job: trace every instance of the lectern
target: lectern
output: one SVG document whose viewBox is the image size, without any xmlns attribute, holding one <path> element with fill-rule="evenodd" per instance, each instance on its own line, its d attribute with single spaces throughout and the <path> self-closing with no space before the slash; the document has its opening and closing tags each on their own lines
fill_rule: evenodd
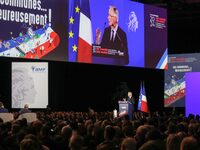
<svg viewBox="0 0 200 150">
<path fill-rule="evenodd" d="M 128 115 L 130 120 L 132 120 L 132 114 L 133 108 L 132 104 L 128 101 L 118 101 L 119 107 L 119 116 L 121 114 L 122 115 L 127 114 Z"/>
</svg>

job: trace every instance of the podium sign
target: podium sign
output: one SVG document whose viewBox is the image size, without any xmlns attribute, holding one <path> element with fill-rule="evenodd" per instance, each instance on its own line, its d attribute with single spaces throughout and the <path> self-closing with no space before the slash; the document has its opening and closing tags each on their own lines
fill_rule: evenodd
<svg viewBox="0 0 200 150">
<path fill-rule="evenodd" d="M 132 119 L 132 114 L 133 108 L 132 104 L 128 101 L 118 101 L 119 107 L 119 115 L 122 114 L 120 115 L 128 114 L 129 115 L 129 119 Z"/>
</svg>

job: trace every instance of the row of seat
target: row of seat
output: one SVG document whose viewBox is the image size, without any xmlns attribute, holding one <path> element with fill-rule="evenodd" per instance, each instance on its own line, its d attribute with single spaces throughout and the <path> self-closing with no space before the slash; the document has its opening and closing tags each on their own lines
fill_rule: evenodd
<svg viewBox="0 0 200 150">
<path fill-rule="evenodd" d="M 29 112 L 31 113 L 24 113 L 19 115 L 17 119 L 18 120 L 25 118 L 26 118 L 28 123 L 30 123 L 37 120 L 37 114 L 33 112 Z M 14 115 L 11 113 L 0 113 L 0 117 L 3 121 L 4 123 L 7 122 L 15 120 L 14 119 Z"/>
</svg>

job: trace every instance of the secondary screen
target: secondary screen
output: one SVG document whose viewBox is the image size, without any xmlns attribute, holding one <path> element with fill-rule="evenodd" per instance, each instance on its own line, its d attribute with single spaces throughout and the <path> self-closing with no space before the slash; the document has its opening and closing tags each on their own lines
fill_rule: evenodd
<svg viewBox="0 0 200 150">
<path fill-rule="evenodd" d="M 44 62 L 13 62 L 12 65 L 12 108 L 23 108 L 25 104 L 28 104 L 30 108 L 46 108 L 48 104 L 48 63 Z"/>
<path fill-rule="evenodd" d="M 199 67 L 200 59 L 200 54 L 196 53 L 192 53 L 194 54 L 177 54 L 169 55 L 168 64 L 168 70 L 165 70 L 165 89 L 164 106 L 167 107 L 185 107 L 185 97 L 186 85 L 187 83 L 185 81 L 185 74 L 188 72 L 196 72 L 200 71 L 200 65 Z"/>
</svg>

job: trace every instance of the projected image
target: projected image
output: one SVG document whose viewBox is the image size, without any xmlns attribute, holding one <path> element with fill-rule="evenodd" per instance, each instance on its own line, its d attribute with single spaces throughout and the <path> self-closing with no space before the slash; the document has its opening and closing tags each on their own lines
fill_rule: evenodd
<svg viewBox="0 0 200 150">
<path fill-rule="evenodd" d="M 57 47 L 60 41 L 60 39 L 57 33 L 53 31 L 49 24 L 46 24 L 41 28 L 34 31 L 33 31 L 32 27 L 27 27 L 27 29 L 26 34 L 19 33 L 20 36 L 18 37 L 11 37 L 11 39 L 3 42 L 0 49 L 0 56 L 18 57 L 29 58 L 41 58 L 53 50 Z"/>
<path fill-rule="evenodd" d="M 165 71 L 165 81 L 164 106 L 167 107 L 185 107 L 185 93 L 187 85 L 186 86 L 185 77 L 185 73 L 189 72 L 193 72 L 200 71 L 200 65 L 199 67 L 200 59 L 200 54 L 175 54 L 173 55 L 169 55 L 168 62 L 168 70 Z"/>
<path fill-rule="evenodd" d="M 126 34 L 123 30 L 118 24 L 119 18 L 119 10 L 114 6 L 110 6 L 108 10 L 108 27 L 105 28 L 103 34 L 102 39 L 100 44 L 99 40 L 100 41 L 101 32 L 97 27 L 96 32 L 96 37 L 95 41 L 97 45 L 98 44 L 102 46 L 100 47 L 106 48 L 119 50 L 123 50 L 125 51 L 121 53 L 125 55 L 126 53 L 126 56 L 128 52 L 127 38 Z"/>
<path fill-rule="evenodd" d="M 144 5 L 144 10 L 145 16 L 144 14 L 145 38 L 145 67 L 150 68 L 163 69 L 167 69 L 168 51 L 167 32 L 167 14 L 166 9 L 155 7 L 154 7 L 150 5 Z"/>
<path fill-rule="evenodd" d="M 124 1 L 116 2 L 104 3 L 103 6 L 100 2 L 96 2 L 92 5 L 96 7 L 91 7 L 91 12 L 93 12 L 91 15 L 91 19 L 93 19 L 92 23 L 93 27 L 93 33 L 95 33 L 93 49 L 93 56 L 92 61 L 95 63 L 102 63 L 108 64 L 110 63 L 116 65 L 124 65 L 137 66 L 144 67 L 144 13 L 144 7 L 142 4 L 129 2 L 125 3 L 125 7 L 123 9 Z M 101 20 L 96 16 L 100 16 L 100 14 L 96 13 L 95 9 L 98 6 L 99 11 L 103 10 Z M 110 56 L 110 59 L 107 58 Z M 97 41 L 101 41 L 100 43 Z"/>
<path fill-rule="evenodd" d="M 7 2 L 3 1 L 1 2 L 0 15 L 1 26 L 0 47 L 0 56 L 11 57 L 15 57 L 36 59 L 47 58 L 61 60 L 67 60 L 67 56 L 61 54 L 66 52 L 67 48 L 66 43 L 65 45 L 63 41 L 64 25 L 66 29 L 66 25 L 61 22 L 65 22 L 60 20 L 60 16 L 61 17 L 65 18 L 60 14 L 61 10 L 63 13 L 67 12 L 67 9 L 61 5 L 60 9 L 58 9 L 58 5 L 65 1 L 54 3 L 56 2 L 51 0 L 49 1 L 45 0 L 41 1 L 42 0 L 32 1 L 33 0 L 27 1 L 21 1 L 17 0 L 13 1 L 12 0 Z M 58 28 L 58 24 L 64 24 Z M 54 55 L 54 57 L 48 56 L 49 54 Z M 67 13 L 63 15 L 67 18 Z M 60 57 L 56 56 L 60 53 Z M 63 47 L 61 51 L 60 47 Z"/>
<path fill-rule="evenodd" d="M 57 1 L 53 0 L 11 0 L 7 1 L 2 1 L 0 11 L 1 30 L 0 41 L 0 56 L 11 57 L 16 57 L 32 59 L 41 59 L 61 61 L 79 62 L 83 63 L 104 64 L 126 66 L 143 67 L 161 69 L 166 69 L 167 63 L 167 13 L 166 9 L 160 8 L 131 1 L 132 0 L 102 0 L 98 1 L 92 0 L 61 0 Z"/>
<path fill-rule="evenodd" d="M 21 108 L 26 103 L 34 103 L 36 94 L 37 94 L 36 91 L 33 78 L 26 72 L 28 72 L 26 68 L 17 68 L 12 70 L 12 96 L 13 108 Z"/>
<path fill-rule="evenodd" d="M 157 7 L 147 6 L 143 4 L 130 1 L 123 1 L 105 0 L 97 1 L 87 0 L 81 3 L 77 0 L 76 2 L 72 0 L 68 2 L 70 7 L 69 12 L 69 46 L 68 51 L 69 61 L 78 62 L 118 65 L 125 66 L 148 67 L 152 68 L 165 69 L 167 62 L 167 27 L 166 10 Z M 161 38 L 163 42 L 158 42 Z"/>
<path fill-rule="evenodd" d="M 48 104 L 48 63 L 33 63 L 27 62 L 29 63 L 21 62 L 16 62 L 12 63 L 12 108 L 23 108 L 25 104 L 27 104 L 32 108 L 45 108 Z"/>
</svg>

